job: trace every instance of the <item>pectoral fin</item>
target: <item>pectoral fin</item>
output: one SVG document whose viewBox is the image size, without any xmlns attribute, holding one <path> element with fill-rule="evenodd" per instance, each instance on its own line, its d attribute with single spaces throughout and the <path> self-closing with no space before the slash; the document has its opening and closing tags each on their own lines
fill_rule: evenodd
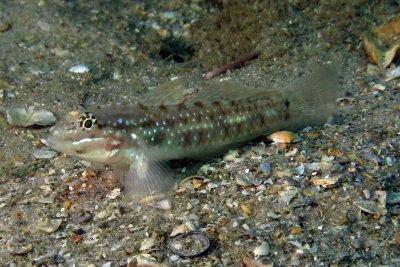
<svg viewBox="0 0 400 267">
<path fill-rule="evenodd" d="M 142 203 L 147 204 L 166 198 L 171 191 L 175 184 L 174 180 L 172 176 L 172 172 L 166 163 L 162 162 L 149 160 L 145 155 L 141 155 L 138 159 L 133 161 L 128 169 L 120 178 L 124 186 L 126 192 L 129 197 Z"/>
</svg>

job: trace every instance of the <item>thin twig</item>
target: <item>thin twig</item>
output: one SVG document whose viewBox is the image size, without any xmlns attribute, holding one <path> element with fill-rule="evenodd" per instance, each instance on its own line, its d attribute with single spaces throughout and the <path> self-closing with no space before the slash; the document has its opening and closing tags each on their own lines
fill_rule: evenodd
<svg viewBox="0 0 400 267">
<path fill-rule="evenodd" d="M 241 56 L 235 60 L 229 63 L 215 69 L 211 71 L 206 74 L 206 78 L 210 79 L 211 78 L 212 78 L 229 70 L 242 67 L 246 62 L 250 61 L 259 57 L 260 53 L 258 52 L 250 52 L 252 53 L 245 54 Z"/>
</svg>

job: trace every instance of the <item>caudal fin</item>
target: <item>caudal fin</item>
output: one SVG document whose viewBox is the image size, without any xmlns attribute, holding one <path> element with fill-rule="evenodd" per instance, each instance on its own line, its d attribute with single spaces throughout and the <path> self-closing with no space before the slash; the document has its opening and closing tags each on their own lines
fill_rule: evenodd
<svg viewBox="0 0 400 267">
<path fill-rule="evenodd" d="M 305 78 L 300 79 L 296 81 L 287 89 L 287 93 L 289 106 L 289 117 L 288 128 L 294 130 L 298 130 L 307 126 L 323 125 L 325 123 L 337 113 L 336 99 L 337 99 L 339 84 L 337 65 L 333 63 L 320 66 Z"/>
</svg>

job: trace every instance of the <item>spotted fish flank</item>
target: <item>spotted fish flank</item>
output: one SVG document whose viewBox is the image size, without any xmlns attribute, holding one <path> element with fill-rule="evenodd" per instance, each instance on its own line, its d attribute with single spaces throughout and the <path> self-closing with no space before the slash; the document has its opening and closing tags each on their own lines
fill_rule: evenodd
<svg viewBox="0 0 400 267">
<path fill-rule="evenodd" d="M 131 195 L 140 197 L 161 192 L 171 187 L 172 182 L 168 169 L 163 162 L 173 159 L 188 158 L 199 158 L 216 154 L 253 138 L 283 129 L 293 130 L 310 125 L 323 124 L 335 111 L 335 103 L 337 91 L 337 77 L 333 66 L 327 65 L 321 67 L 307 79 L 299 80 L 285 90 L 269 90 L 246 88 L 232 81 L 206 82 L 201 85 L 197 93 L 185 98 L 186 83 L 185 79 L 178 79 L 163 85 L 146 95 L 138 103 L 106 105 L 92 108 L 82 115 L 72 112 L 52 129 L 49 143 L 56 150 L 84 159 L 109 165 L 117 172 Z"/>
</svg>

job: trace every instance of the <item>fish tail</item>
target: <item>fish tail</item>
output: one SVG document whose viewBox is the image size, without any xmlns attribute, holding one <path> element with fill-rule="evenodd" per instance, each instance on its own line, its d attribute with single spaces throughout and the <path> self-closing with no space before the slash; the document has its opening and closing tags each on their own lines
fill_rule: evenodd
<svg viewBox="0 0 400 267">
<path fill-rule="evenodd" d="M 333 119 L 337 112 L 336 100 L 337 98 L 339 85 L 338 72 L 338 68 L 336 63 L 321 65 L 307 77 L 294 82 L 287 90 L 288 120 L 288 128 L 292 130 L 299 130 L 307 126 L 311 126 L 322 125 L 331 119 Z"/>
</svg>

